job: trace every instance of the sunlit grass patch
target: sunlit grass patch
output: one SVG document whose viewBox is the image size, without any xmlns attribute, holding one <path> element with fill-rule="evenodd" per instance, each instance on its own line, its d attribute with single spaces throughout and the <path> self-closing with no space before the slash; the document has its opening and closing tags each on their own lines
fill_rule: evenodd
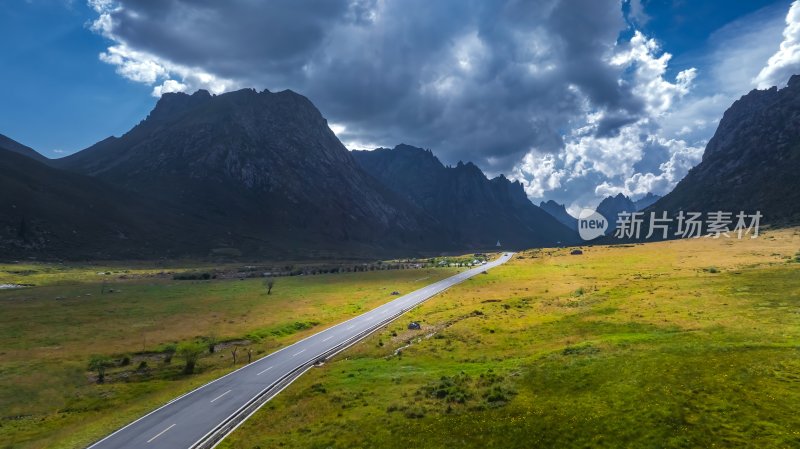
<svg viewBox="0 0 800 449">
<path fill-rule="evenodd" d="M 569 256 L 569 249 L 533 250 L 426 303 L 324 367 L 310 371 L 220 445 L 225 448 L 282 447 L 480 448 L 621 447 L 800 447 L 800 418 L 795 409 L 800 397 L 800 267 L 785 262 L 796 253 L 800 238 L 793 230 L 773 231 L 764 239 L 735 241 L 691 240 L 619 247 L 585 247 L 581 256 Z M 490 370 L 502 381 L 500 407 L 489 406 L 476 379 Z M 404 327 L 411 319 L 424 324 L 421 331 L 409 331 Z M 314 394 L 311 385 L 325 385 L 326 395 Z"/>
</svg>

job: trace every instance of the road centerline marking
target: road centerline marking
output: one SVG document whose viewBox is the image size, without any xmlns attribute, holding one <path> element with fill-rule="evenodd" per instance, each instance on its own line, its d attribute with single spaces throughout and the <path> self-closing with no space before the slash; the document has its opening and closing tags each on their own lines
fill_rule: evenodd
<svg viewBox="0 0 800 449">
<path fill-rule="evenodd" d="M 228 390 L 217 397 L 211 400 L 210 402 L 212 403 L 216 401 L 226 395 L 232 391 L 233 390 Z"/>
<path fill-rule="evenodd" d="M 347 330 L 353 329 L 355 326 L 356 325 L 349 325 L 351 326 L 347 327 Z"/>
<path fill-rule="evenodd" d="M 258 373 L 257 372 L 257 376 L 259 376 L 264 373 L 268 371 L 274 367 L 271 366 L 267 368 Z"/>
<path fill-rule="evenodd" d="M 156 435 L 151 438 L 152 439 L 147 440 L 147 443 L 151 443 L 151 442 L 165 433 L 176 425 L 177 424 L 173 424 L 171 425 Z"/>
<path fill-rule="evenodd" d="M 330 336 L 329 336 L 323 339 L 322 341 L 325 342 L 331 339 L 332 337 L 333 339 L 333 335 L 332 335 Z"/>
<path fill-rule="evenodd" d="M 292 357 L 294 357 L 301 354 L 301 353 L 305 352 L 305 349 L 303 349 L 293 355 Z"/>
</svg>

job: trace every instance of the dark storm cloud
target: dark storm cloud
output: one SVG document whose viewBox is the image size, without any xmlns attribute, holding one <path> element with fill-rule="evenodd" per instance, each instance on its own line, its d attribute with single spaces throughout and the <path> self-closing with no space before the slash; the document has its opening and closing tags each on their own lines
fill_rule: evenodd
<svg viewBox="0 0 800 449">
<path fill-rule="evenodd" d="M 618 0 L 543 0 L 539 1 L 419 0 L 309 0 L 235 1 L 187 0 L 122 0 L 112 14 L 111 34 L 119 43 L 177 65 L 196 67 L 221 78 L 233 79 L 239 86 L 274 89 L 290 88 L 308 96 L 332 122 L 347 126 L 342 140 L 387 145 L 405 142 L 434 149 L 445 161 L 472 160 L 492 172 L 506 171 L 528 151 L 555 152 L 563 147 L 562 135 L 571 122 L 583 116 L 586 110 L 607 111 L 609 118 L 601 123 L 601 131 L 609 136 L 642 114 L 642 103 L 619 81 L 621 68 L 610 65 L 607 58 L 625 24 Z"/>
<path fill-rule="evenodd" d="M 190 66 L 197 66 L 223 77 L 239 77 L 265 71 L 297 70 L 321 44 L 332 22 L 344 17 L 348 9 L 346 0 L 273 0 L 266 2 L 239 0 L 221 2 L 216 0 L 132 0 L 119 2 L 123 7 L 111 13 L 114 24 L 114 34 L 134 48 L 149 52 L 172 61 Z"/>
</svg>

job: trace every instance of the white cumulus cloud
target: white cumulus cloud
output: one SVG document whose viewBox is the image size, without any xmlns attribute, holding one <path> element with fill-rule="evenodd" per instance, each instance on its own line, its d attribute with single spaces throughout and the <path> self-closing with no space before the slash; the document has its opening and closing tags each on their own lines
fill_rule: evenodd
<svg viewBox="0 0 800 449">
<path fill-rule="evenodd" d="M 513 171 L 513 177 L 521 181 L 532 198 L 553 198 L 566 200 L 569 210 L 595 206 L 603 197 L 620 193 L 636 197 L 648 193 L 665 194 L 699 161 L 703 151 L 703 145 L 693 145 L 678 138 L 667 138 L 662 133 L 661 123 L 674 110 L 676 103 L 689 93 L 698 71 L 693 67 L 678 73 L 673 80 L 666 79 L 666 75 L 672 55 L 662 51 L 656 40 L 636 31 L 628 42 L 622 44 L 609 56 L 611 64 L 620 67 L 620 83 L 628 83 L 634 95 L 639 98 L 644 106 L 644 114 L 622 125 L 616 133 L 608 134 L 599 132 L 612 111 L 586 111 L 584 122 L 570 131 L 565 137 L 564 150 L 557 155 L 539 155 L 535 150 L 526 155 Z"/>
<path fill-rule="evenodd" d="M 772 86 L 784 86 L 791 75 L 796 74 L 800 71 L 800 1 L 793 2 L 785 19 L 786 26 L 783 32 L 783 39 L 777 52 L 770 57 L 766 65 L 755 78 L 754 82 L 759 89 L 768 88 Z"/>
</svg>

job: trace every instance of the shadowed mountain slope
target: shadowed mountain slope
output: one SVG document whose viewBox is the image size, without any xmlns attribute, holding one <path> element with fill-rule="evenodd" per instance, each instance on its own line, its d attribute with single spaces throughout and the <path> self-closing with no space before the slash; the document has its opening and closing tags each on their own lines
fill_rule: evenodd
<svg viewBox="0 0 800 449">
<path fill-rule="evenodd" d="M 472 163 L 460 163 L 454 167 L 445 167 L 430 151 L 406 145 L 399 145 L 393 149 L 382 148 L 372 151 L 354 151 L 354 155 L 365 170 L 392 190 L 425 211 L 445 226 L 458 242 L 462 242 L 468 248 L 482 248 L 494 246 L 498 240 L 504 247 L 517 248 L 553 245 L 574 241 L 575 233 L 528 200 L 521 184 L 509 180 L 502 175 L 490 180 Z"/>
<path fill-rule="evenodd" d="M 693 168 L 674 190 L 648 209 L 652 210 L 709 212 L 720 211 L 736 213 L 761 211 L 764 216 L 763 221 L 775 224 L 800 224 L 800 113 L 800 76 L 794 75 L 784 89 L 754 90 L 735 102 L 725 113 L 714 135 L 708 144 L 700 164 Z"/>
</svg>

